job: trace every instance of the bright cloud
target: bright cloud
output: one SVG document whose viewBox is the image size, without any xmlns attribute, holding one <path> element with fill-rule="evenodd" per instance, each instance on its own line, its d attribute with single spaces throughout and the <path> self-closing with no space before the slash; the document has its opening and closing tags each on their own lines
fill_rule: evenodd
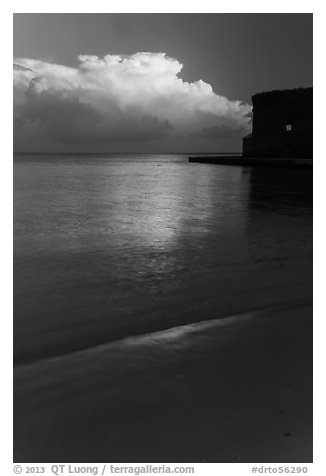
<svg viewBox="0 0 326 476">
<path fill-rule="evenodd" d="M 37 60 L 20 58 L 15 60 L 14 73 L 14 139 L 19 144 L 46 142 L 61 144 L 97 144 L 108 145 L 115 142 L 132 141 L 156 141 L 164 139 L 175 143 L 180 139 L 191 141 L 195 138 L 242 135 L 248 131 L 250 106 L 239 101 L 231 101 L 215 93 L 210 85 L 201 80 L 191 83 L 183 81 L 179 76 L 183 66 L 180 62 L 161 53 L 147 53 L 143 52 L 128 56 L 108 55 L 101 58 L 96 56 L 80 55 L 78 67 L 71 67 Z"/>
</svg>

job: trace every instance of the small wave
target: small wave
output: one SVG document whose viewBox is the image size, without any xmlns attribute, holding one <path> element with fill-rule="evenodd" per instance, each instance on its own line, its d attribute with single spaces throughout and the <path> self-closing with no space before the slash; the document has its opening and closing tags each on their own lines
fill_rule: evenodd
<svg viewBox="0 0 326 476">
<path fill-rule="evenodd" d="M 311 306 L 311 299 L 303 298 L 305 299 L 287 301 L 269 306 L 255 308 L 238 313 L 222 316 L 212 319 L 202 320 L 182 325 L 178 325 L 147 332 L 140 332 L 136 334 L 126 335 L 116 339 L 109 340 L 88 346 L 79 349 L 61 353 L 53 356 L 28 359 L 24 360 L 24 356 L 15 363 L 15 368 L 30 367 L 44 363 L 62 360 L 73 356 L 84 355 L 87 353 L 94 353 L 101 352 L 107 348 L 122 347 L 140 346 L 149 344 L 154 345 L 179 341 L 186 336 L 220 326 L 228 325 L 245 320 L 256 318 L 270 312 L 276 312 Z"/>
</svg>

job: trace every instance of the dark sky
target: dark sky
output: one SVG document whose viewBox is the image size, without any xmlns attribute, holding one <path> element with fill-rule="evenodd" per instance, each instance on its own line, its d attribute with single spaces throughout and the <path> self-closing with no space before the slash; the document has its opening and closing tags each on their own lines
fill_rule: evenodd
<svg viewBox="0 0 326 476">
<path fill-rule="evenodd" d="M 183 64 L 182 73 L 175 73 L 184 81 L 191 83 L 201 80 L 211 85 L 216 96 L 225 96 L 228 100 L 249 103 L 252 95 L 264 90 L 312 86 L 312 14 L 14 14 L 14 56 L 28 68 L 32 64 L 20 60 L 26 58 L 78 68 L 78 55 L 133 55 L 139 52 L 163 53 Z M 44 140 L 43 149 L 47 143 L 51 150 L 79 150 L 85 147 L 113 150 L 136 148 L 135 152 L 171 149 L 190 151 L 200 149 L 209 151 L 228 150 L 239 150 L 245 127 L 241 118 L 235 118 L 235 112 L 225 113 L 224 106 L 216 104 L 211 112 L 207 92 L 188 92 L 188 105 L 194 100 L 196 104 L 191 113 L 197 122 L 185 127 L 180 127 L 171 111 L 164 114 L 166 93 L 161 90 L 155 98 L 155 106 L 144 109 L 136 117 L 133 111 L 139 106 L 134 102 L 130 103 L 128 113 L 124 108 L 119 127 L 132 131 L 129 139 L 127 134 L 117 137 L 110 133 L 108 141 L 91 138 L 92 146 L 78 144 L 78 128 L 73 132 L 71 141 L 67 135 L 61 139 L 59 129 L 50 137 L 48 127 L 39 131 Z M 34 124 L 49 120 L 40 109 L 39 97 L 36 105 L 36 99 L 21 103 L 18 118 L 19 129 L 15 129 L 16 148 L 35 149 L 37 137 Z M 157 136 L 148 137 L 139 132 L 148 120 L 158 121 Z M 74 108 L 85 108 L 86 98 L 75 94 L 64 104 L 65 112 L 72 100 Z M 55 85 L 47 88 L 47 94 L 52 94 L 48 109 L 53 106 L 58 114 L 58 105 L 53 96 L 54 89 L 58 90 L 58 76 Z M 144 95 L 142 104 L 153 103 L 154 99 L 141 89 L 135 89 L 135 95 Z M 198 119 L 204 113 L 202 129 L 198 130 L 198 141 L 194 143 L 194 131 L 198 124 Z M 63 104 L 63 89 L 62 72 L 60 72 L 60 108 Z M 28 120 L 28 131 L 33 130 L 33 134 L 18 135 Z M 151 94 L 160 81 L 157 77 L 154 84 L 150 78 Z M 107 121 L 97 129 L 103 131 L 112 124 Z M 124 75 L 118 93 L 125 90 Z M 160 114 L 153 113 L 159 104 Z M 177 93 L 177 87 L 173 92 L 173 99 Z M 101 108 L 102 117 L 106 112 Z M 36 70 L 40 79 L 40 69 Z M 143 82 L 149 81 L 146 75 Z M 87 104 L 96 107 L 88 100 Z M 118 107 L 121 114 L 121 102 Z M 185 117 L 188 110 L 185 105 Z M 42 99 L 44 104 L 44 87 Z M 132 128 L 136 120 L 137 126 Z"/>
</svg>

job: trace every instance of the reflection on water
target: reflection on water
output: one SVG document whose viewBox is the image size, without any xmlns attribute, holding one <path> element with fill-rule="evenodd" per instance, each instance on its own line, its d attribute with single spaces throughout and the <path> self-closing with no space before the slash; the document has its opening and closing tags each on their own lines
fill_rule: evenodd
<svg viewBox="0 0 326 476">
<path fill-rule="evenodd" d="M 196 312 L 197 318 L 189 317 L 190 321 L 204 319 L 207 312 L 227 312 L 232 302 L 238 300 L 244 285 L 250 285 L 253 293 L 261 281 L 260 275 L 271 280 L 274 272 L 285 263 L 287 267 L 311 266 L 312 207 L 311 176 L 309 171 L 246 168 L 187 163 L 187 158 L 178 156 L 16 156 L 14 168 L 15 352 L 18 359 L 63 352 L 143 330 L 155 330 L 158 326 L 168 327 Z M 210 298 L 214 295 L 219 299 L 212 305 L 207 301 L 208 289 Z"/>
<path fill-rule="evenodd" d="M 250 210 L 248 224 L 248 242 L 251 252 L 251 259 L 255 261 L 270 262 L 285 264 L 298 260 L 311 262 L 312 256 L 312 221 L 313 191 L 313 175 L 311 170 L 291 169 L 280 169 L 250 168 L 250 198 L 249 202 Z"/>
<path fill-rule="evenodd" d="M 253 208 L 272 208 L 291 214 L 295 214 L 310 213 L 313 200 L 313 175 L 312 170 L 279 168 L 271 169 L 262 167 L 254 168 L 250 168 L 250 206 Z"/>
</svg>

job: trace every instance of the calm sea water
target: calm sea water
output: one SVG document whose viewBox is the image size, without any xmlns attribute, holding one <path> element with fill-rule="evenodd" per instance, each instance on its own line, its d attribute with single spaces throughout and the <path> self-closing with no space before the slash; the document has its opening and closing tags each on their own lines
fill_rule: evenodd
<svg viewBox="0 0 326 476">
<path fill-rule="evenodd" d="M 217 166 L 206 164 L 189 164 L 187 156 L 175 155 L 16 155 L 14 162 L 14 309 L 15 359 L 18 363 L 80 350 L 115 339 L 139 333 L 144 333 L 185 323 L 223 316 L 277 302 L 301 297 L 301 289 L 311 282 L 312 240 L 312 172 L 305 170 Z"/>
</svg>

